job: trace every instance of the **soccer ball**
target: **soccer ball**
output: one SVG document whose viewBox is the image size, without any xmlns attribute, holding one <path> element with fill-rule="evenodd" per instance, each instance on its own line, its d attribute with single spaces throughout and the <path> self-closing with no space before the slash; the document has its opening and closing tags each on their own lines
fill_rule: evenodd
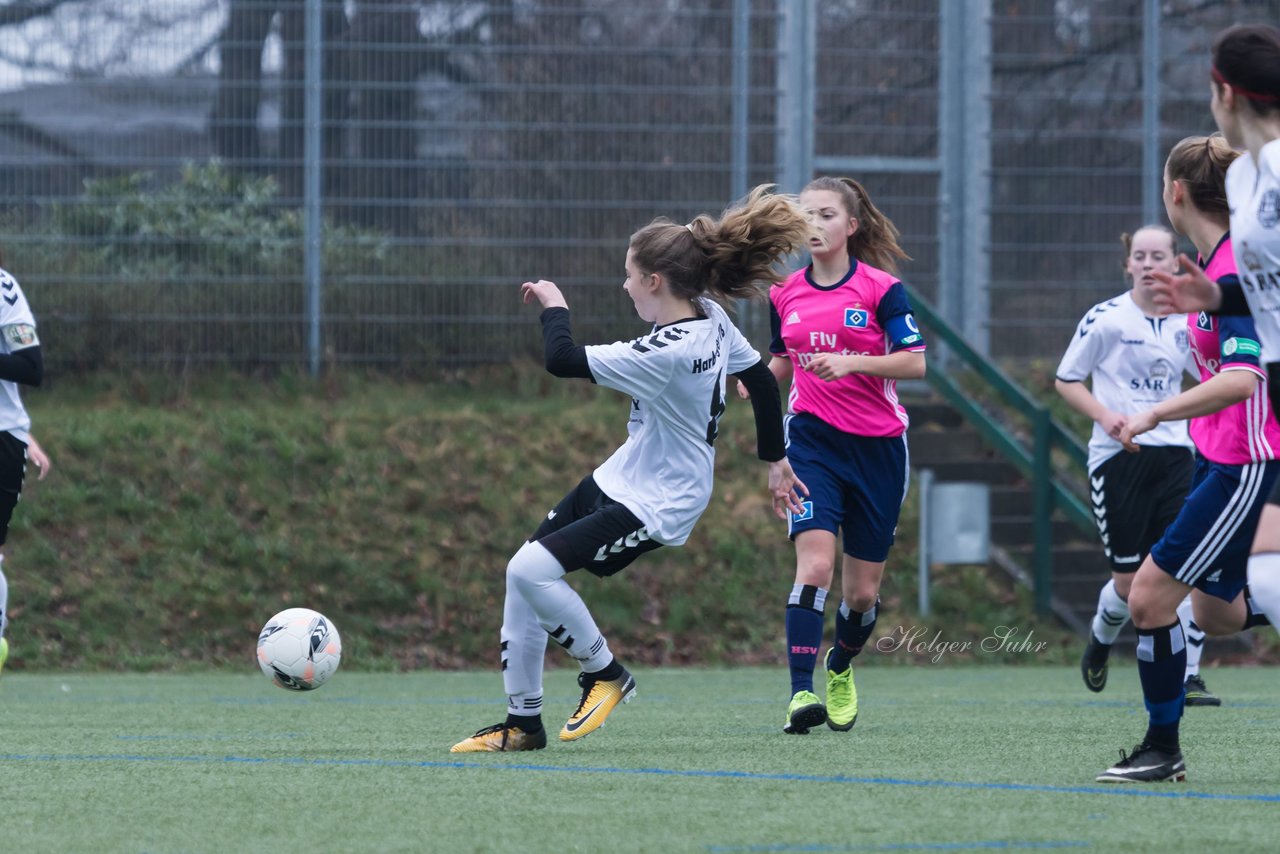
<svg viewBox="0 0 1280 854">
<path fill-rule="evenodd" d="M 260 668 L 279 687 L 299 691 L 308 691 L 319 687 L 327 681 L 337 669 L 341 659 L 341 641 L 338 631 L 332 622 L 316 611 L 304 608 L 290 608 L 276 614 L 264 626 L 258 638 L 257 657 Z"/>
</svg>

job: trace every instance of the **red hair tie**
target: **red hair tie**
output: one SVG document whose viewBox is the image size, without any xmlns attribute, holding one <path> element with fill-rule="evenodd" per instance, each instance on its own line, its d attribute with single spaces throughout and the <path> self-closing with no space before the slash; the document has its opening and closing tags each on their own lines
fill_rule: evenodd
<svg viewBox="0 0 1280 854">
<path fill-rule="evenodd" d="M 1228 81 L 1222 74 L 1216 66 L 1211 68 L 1211 75 L 1214 80 L 1220 84 L 1232 89 L 1240 95 L 1252 100 L 1259 101 L 1266 103 L 1280 103 L 1280 96 L 1253 92 L 1242 88 Z"/>
</svg>

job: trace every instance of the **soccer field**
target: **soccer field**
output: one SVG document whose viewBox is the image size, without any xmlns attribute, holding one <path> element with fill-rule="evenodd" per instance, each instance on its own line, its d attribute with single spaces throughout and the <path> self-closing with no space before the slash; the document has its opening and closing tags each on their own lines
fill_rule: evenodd
<svg viewBox="0 0 1280 854">
<path fill-rule="evenodd" d="M 1103 695 L 1088 694 L 1071 667 L 867 667 L 858 672 L 861 718 L 850 733 L 781 734 L 787 688 L 784 670 L 636 669 L 639 695 L 587 740 L 562 746 L 553 736 L 579 693 L 570 670 L 549 672 L 546 705 L 553 741 L 544 751 L 504 755 L 449 755 L 451 743 L 504 716 L 497 673 L 342 674 L 313 694 L 288 694 L 255 675 L 6 675 L 0 683 L 0 849 L 17 852 L 218 852 L 284 847 L 326 851 L 713 852 L 942 851 L 1042 849 L 1151 850 L 1272 850 L 1280 799 L 1280 706 L 1274 669 L 1214 668 L 1205 673 L 1224 707 L 1188 709 L 1183 728 L 1189 782 L 1143 787 L 1094 784 L 1093 777 L 1141 737 L 1145 724 L 1135 667 L 1121 664 Z"/>
</svg>

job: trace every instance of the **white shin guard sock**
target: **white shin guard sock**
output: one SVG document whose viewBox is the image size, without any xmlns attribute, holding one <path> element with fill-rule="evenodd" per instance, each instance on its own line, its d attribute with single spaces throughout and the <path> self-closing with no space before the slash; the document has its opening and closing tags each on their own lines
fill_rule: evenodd
<svg viewBox="0 0 1280 854">
<path fill-rule="evenodd" d="M 1280 552 L 1265 552 L 1250 556 L 1247 569 L 1249 594 L 1254 608 L 1267 616 L 1275 627 L 1280 631 Z"/>
<path fill-rule="evenodd" d="M 1092 622 L 1092 632 L 1095 638 L 1105 644 L 1112 644 L 1130 617 L 1127 602 L 1121 598 L 1116 590 L 1114 579 L 1108 581 L 1100 591 L 1097 610 Z"/>
<path fill-rule="evenodd" d="M 564 579 L 565 571 L 553 555 L 538 542 L 527 542 L 508 563 L 508 595 L 514 593 L 524 599 L 532 609 L 541 627 L 570 655 L 579 661 L 584 672 L 593 672 L 603 669 L 613 660 L 607 644 L 582 599 Z"/>
<path fill-rule="evenodd" d="M 1182 625 L 1186 641 L 1186 650 L 1187 658 L 1184 679 L 1199 675 L 1200 664 L 1205 638 L 1205 633 L 1194 621 L 1190 594 L 1180 604 L 1177 609 L 1177 616 Z"/>
<path fill-rule="evenodd" d="M 543 669 L 548 635 L 539 624 L 531 606 L 513 586 L 508 575 L 501 639 L 502 672 L 505 691 L 508 697 L 508 714 L 530 716 L 541 714 L 543 699 Z"/>
</svg>

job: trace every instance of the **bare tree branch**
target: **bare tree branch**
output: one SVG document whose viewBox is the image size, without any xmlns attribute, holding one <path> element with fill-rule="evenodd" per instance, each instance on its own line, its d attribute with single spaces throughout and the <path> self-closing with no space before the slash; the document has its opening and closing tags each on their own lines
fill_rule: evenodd
<svg viewBox="0 0 1280 854">
<path fill-rule="evenodd" d="M 30 20 L 51 15 L 54 11 L 69 0 L 43 0 L 43 2 L 27 2 L 27 0 L 19 0 L 18 2 L 10 3 L 0 7 L 0 26 L 9 26 L 23 23 Z"/>
</svg>

